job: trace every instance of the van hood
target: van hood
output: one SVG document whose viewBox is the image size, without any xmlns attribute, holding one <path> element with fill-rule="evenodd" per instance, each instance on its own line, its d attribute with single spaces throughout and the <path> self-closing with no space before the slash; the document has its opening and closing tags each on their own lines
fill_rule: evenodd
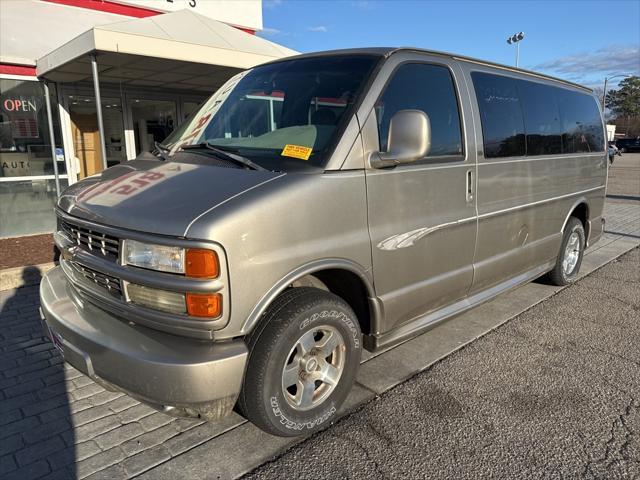
<svg viewBox="0 0 640 480">
<path fill-rule="evenodd" d="M 261 185 L 284 175 L 280 172 L 227 168 L 198 163 L 164 162 L 153 160 L 133 160 L 108 169 L 97 175 L 85 179 L 65 189 L 58 202 L 58 208 L 70 215 L 101 224 L 144 232 L 180 237 L 184 237 L 190 224 L 210 209 Z"/>
</svg>

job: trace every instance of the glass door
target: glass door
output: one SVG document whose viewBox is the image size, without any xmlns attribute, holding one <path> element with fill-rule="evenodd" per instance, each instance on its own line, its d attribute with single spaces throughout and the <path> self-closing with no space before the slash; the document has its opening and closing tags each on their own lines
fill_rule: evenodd
<svg viewBox="0 0 640 480">
<path fill-rule="evenodd" d="M 144 151 L 153 151 L 155 142 L 162 142 L 173 130 L 177 125 L 176 102 L 171 100 L 153 100 L 134 97 L 130 97 L 129 104 L 131 115 L 131 126 L 135 141 L 135 151 L 137 156 Z"/>
<path fill-rule="evenodd" d="M 190 117 L 192 113 L 194 113 L 202 104 L 204 100 L 196 101 L 184 100 L 182 103 L 182 121 L 184 121 Z"/>
<path fill-rule="evenodd" d="M 68 94 L 66 101 L 68 107 L 76 165 L 79 179 L 98 173 L 103 170 L 104 164 L 100 147 L 95 99 L 92 95 L 84 95 Z M 126 160 L 126 154 L 124 146 L 124 131 L 122 111 L 122 103 L 120 98 L 114 98 L 104 97 L 102 101 L 102 111 L 104 126 L 105 144 L 107 157 L 106 162 L 108 167 L 115 165 Z"/>
</svg>

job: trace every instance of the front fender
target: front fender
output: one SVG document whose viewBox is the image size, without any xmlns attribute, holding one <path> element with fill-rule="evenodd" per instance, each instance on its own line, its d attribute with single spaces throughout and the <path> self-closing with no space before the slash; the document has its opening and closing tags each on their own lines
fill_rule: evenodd
<svg viewBox="0 0 640 480">
<path fill-rule="evenodd" d="M 275 299 L 280 294 L 290 285 L 297 280 L 307 275 L 324 270 L 335 269 L 347 270 L 357 275 L 363 283 L 366 289 L 371 313 L 372 327 L 379 325 L 379 319 L 382 314 L 380 304 L 375 294 L 371 272 L 367 270 L 357 263 L 347 259 L 335 258 L 329 258 L 325 259 L 320 259 L 306 264 L 291 271 L 276 283 L 258 302 L 254 307 L 248 316 L 242 327 L 242 334 L 246 335 L 254 328 L 268 307 Z"/>
</svg>

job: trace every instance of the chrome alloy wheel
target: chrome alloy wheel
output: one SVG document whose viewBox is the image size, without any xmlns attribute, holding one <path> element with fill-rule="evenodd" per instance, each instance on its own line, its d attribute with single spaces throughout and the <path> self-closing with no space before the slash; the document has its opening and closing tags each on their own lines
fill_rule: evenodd
<svg viewBox="0 0 640 480">
<path fill-rule="evenodd" d="M 315 328 L 304 333 L 297 341 L 287 357 L 282 373 L 282 388 L 284 396 L 287 402 L 293 409 L 301 411 L 312 409 L 322 403 L 333 391 L 337 385 L 343 372 L 345 364 L 346 346 L 343 338 L 336 328 L 326 325 Z"/>
<path fill-rule="evenodd" d="M 563 273 L 567 276 L 571 275 L 574 271 L 580 256 L 580 237 L 578 233 L 574 231 L 570 236 L 568 240 L 566 245 L 563 259 L 562 264 Z"/>
</svg>

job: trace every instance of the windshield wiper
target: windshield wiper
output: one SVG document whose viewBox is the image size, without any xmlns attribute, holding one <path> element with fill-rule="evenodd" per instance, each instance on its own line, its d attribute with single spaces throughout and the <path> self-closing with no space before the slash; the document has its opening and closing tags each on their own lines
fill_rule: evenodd
<svg viewBox="0 0 640 480">
<path fill-rule="evenodd" d="M 163 161 L 169 161 L 168 154 L 170 152 L 170 148 L 169 148 L 165 146 L 161 143 L 157 141 L 154 141 L 154 146 L 160 157 Z"/>
<path fill-rule="evenodd" d="M 191 145 L 186 145 L 182 146 L 182 150 L 199 149 L 203 149 L 205 148 L 215 153 L 215 156 L 220 159 L 237 163 L 254 170 L 267 170 L 247 158 L 237 154 L 228 152 L 212 144 L 208 141 Z"/>
</svg>

